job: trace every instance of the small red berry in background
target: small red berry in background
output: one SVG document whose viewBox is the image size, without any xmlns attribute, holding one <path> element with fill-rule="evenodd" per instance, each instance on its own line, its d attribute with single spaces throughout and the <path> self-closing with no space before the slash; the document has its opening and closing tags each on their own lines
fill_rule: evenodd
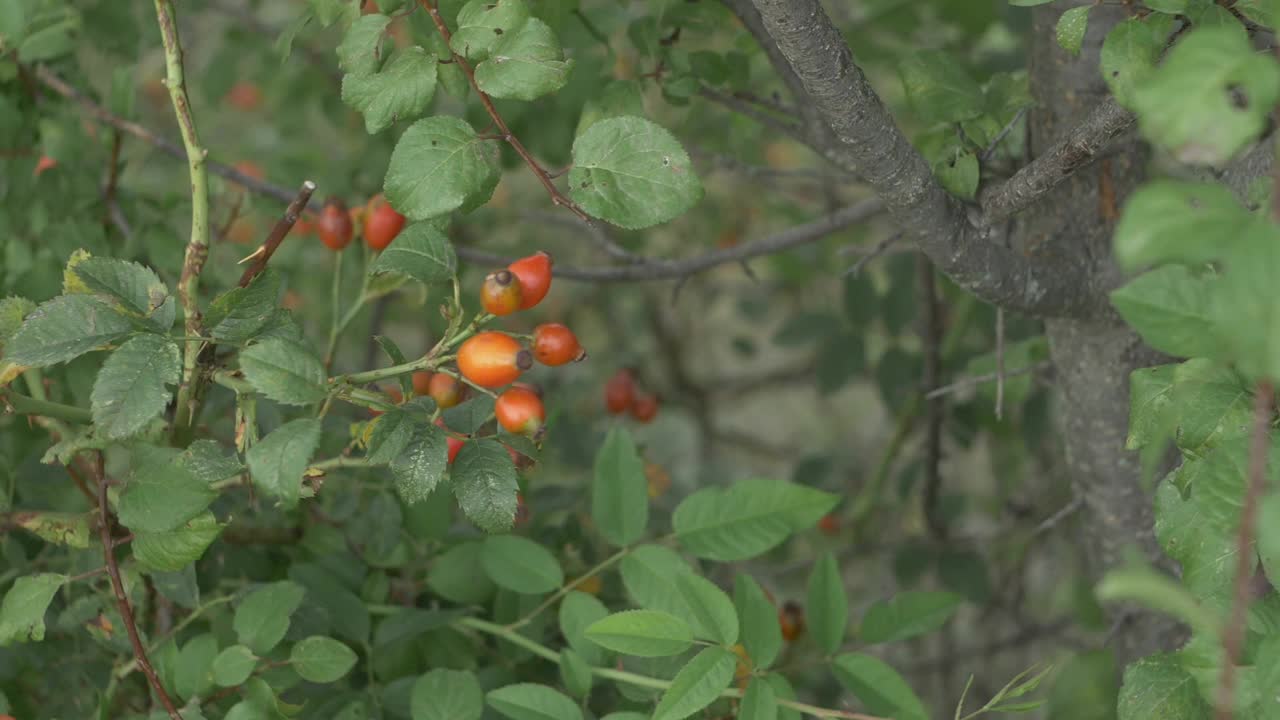
<svg viewBox="0 0 1280 720">
<path fill-rule="evenodd" d="M 393 386 L 384 389 L 384 391 L 390 398 L 393 404 L 398 405 L 402 404 L 404 399 L 403 394 L 398 387 Z M 384 413 L 383 411 L 371 408 L 368 410 L 372 416 L 376 417 Z"/>
<path fill-rule="evenodd" d="M 429 371 L 419 371 L 412 374 L 411 378 L 413 390 L 415 396 L 424 396 L 429 395 L 430 382 L 434 374 Z"/>
<path fill-rule="evenodd" d="M 532 349 L 535 359 L 543 365 L 554 366 L 580 361 L 586 358 L 586 353 L 571 330 L 565 325 L 557 323 L 550 323 L 537 326 L 534 331 Z"/>
<path fill-rule="evenodd" d="M 840 522 L 838 517 L 832 514 L 827 514 L 820 519 L 817 525 L 820 531 L 829 536 L 834 536 L 838 534 L 840 529 Z"/>
<path fill-rule="evenodd" d="M 783 637 L 788 642 L 795 642 L 798 637 L 805 632 L 805 621 L 803 608 L 797 603 L 793 601 L 786 601 L 779 612 L 779 621 Z"/>
<path fill-rule="evenodd" d="M 387 202 L 381 193 L 371 198 L 365 209 L 363 219 L 363 234 L 366 242 L 372 250 L 380 251 L 386 248 L 398 235 L 404 227 L 406 219 Z"/>
<path fill-rule="evenodd" d="M 508 266 L 508 270 L 515 274 L 521 287 L 522 295 L 519 309 L 528 309 L 537 305 L 546 295 L 549 290 L 552 279 L 552 259 L 550 255 L 542 250 L 533 255 L 514 261 Z"/>
<path fill-rule="evenodd" d="M 440 409 L 447 409 L 457 406 L 468 397 L 468 388 L 462 381 L 446 373 L 435 373 L 430 379 L 427 393 L 435 402 Z"/>
<path fill-rule="evenodd" d="M 533 361 L 532 354 L 521 347 L 518 341 L 506 334 L 494 331 L 486 331 L 473 336 L 463 343 L 458 351 L 457 362 L 460 372 L 470 381 L 484 388 L 495 388 L 510 384 L 519 378 L 522 372 L 532 367 Z"/>
<path fill-rule="evenodd" d="M 501 426 L 510 433 L 536 437 L 542 431 L 545 420 L 545 408 L 542 401 L 536 392 L 526 387 L 516 386 L 506 390 L 497 399 L 494 410 L 496 418 Z"/>
<path fill-rule="evenodd" d="M 448 449 L 447 461 L 451 465 L 466 441 L 456 437 L 448 433 L 448 429 L 444 422 L 442 417 L 435 421 L 435 425 L 445 430 Z"/>
<path fill-rule="evenodd" d="M 226 96 L 227 102 L 234 108 L 247 112 L 255 110 L 261 105 L 263 98 L 262 92 L 256 84 L 249 82 L 242 81 L 236 83 L 229 91 Z"/>
<path fill-rule="evenodd" d="M 503 316 L 511 314 L 521 309 L 523 293 L 521 283 L 515 274 L 508 270 L 500 270 L 487 275 L 482 285 L 480 293 L 481 305 L 485 311 L 496 316 Z"/>
<path fill-rule="evenodd" d="M 316 228 L 322 242 L 332 250 L 341 251 L 350 243 L 353 235 L 353 224 L 345 204 L 340 199 L 330 198 L 323 207 L 316 223 Z"/>
<path fill-rule="evenodd" d="M 606 382 L 604 392 L 606 409 L 611 414 L 617 415 L 629 411 L 635 399 L 635 387 L 634 376 L 630 370 L 624 368 L 619 370 Z"/>
<path fill-rule="evenodd" d="M 633 417 L 641 423 L 647 423 L 652 421 L 657 415 L 659 408 L 659 401 L 654 395 L 648 394 L 637 394 L 630 409 Z"/>
<path fill-rule="evenodd" d="M 46 171 L 57 167 L 58 164 L 56 160 L 46 155 L 42 155 L 37 162 L 33 172 L 33 176 L 38 177 Z"/>
</svg>

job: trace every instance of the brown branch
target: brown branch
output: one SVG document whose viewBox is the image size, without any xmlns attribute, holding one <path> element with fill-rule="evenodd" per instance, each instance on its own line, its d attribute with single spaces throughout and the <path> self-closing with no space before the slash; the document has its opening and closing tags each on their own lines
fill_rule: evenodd
<svg viewBox="0 0 1280 720">
<path fill-rule="evenodd" d="M 277 222 L 264 242 L 252 256 L 252 262 L 242 275 L 238 283 L 239 287 L 247 287 L 255 276 L 264 271 L 270 259 L 287 236 L 300 217 L 316 188 L 314 181 L 306 180 L 302 185 L 282 216 Z"/>
<path fill-rule="evenodd" d="M 139 634 L 131 605 L 124 588 L 115 556 L 112 535 L 113 518 L 109 508 L 108 487 L 104 467 L 104 454 L 100 451 L 94 451 L 93 470 L 98 487 L 99 531 L 107 567 L 119 611 L 133 649 L 137 663 L 172 720 L 183 720 L 181 715 L 160 681 L 147 655 Z"/>
<path fill-rule="evenodd" d="M 1215 716 L 1216 720 L 1231 720 L 1234 708 L 1235 666 L 1239 660 L 1244 641 L 1247 612 L 1252 597 L 1251 586 L 1256 563 L 1254 544 L 1257 526 L 1257 510 L 1265 489 L 1273 388 L 1269 379 L 1257 383 L 1255 394 L 1253 429 L 1250 447 L 1248 483 L 1244 497 L 1236 545 L 1236 567 L 1232 608 L 1223 638 L 1224 662 L 1219 681 Z"/>
<path fill-rule="evenodd" d="M 512 132 L 504 119 L 497 110 L 488 94 L 482 91 L 475 78 L 474 71 L 469 62 L 459 54 L 451 51 L 453 60 L 464 73 L 480 101 L 502 137 L 523 160 L 550 196 L 553 204 L 567 208 L 584 222 L 590 224 L 594 223 L 594 219 L 569 198 L 562 194 L 555 185 L 546 169 L 539 163 Z M 430 0 L 418 0 L 422 7 L 427 10 L 446 46 L 450 45 L 452 35 L 437 8 L 437 3 Z"/>
</svg>

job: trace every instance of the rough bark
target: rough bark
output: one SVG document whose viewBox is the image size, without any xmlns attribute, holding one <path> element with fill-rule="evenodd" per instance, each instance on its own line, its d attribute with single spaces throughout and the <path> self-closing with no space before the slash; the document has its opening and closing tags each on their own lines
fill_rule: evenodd
<svg viewBox="0 0 1280 720">
<path fill-rule="evenodd" d="M 1069 472 L 1087 508 L 1082 530 L 1095 577 L 1122 563 L 1125 548 L 1137 548 L 1153 562 L 1168 566 L 1153 535 L 1151 498 L 1142 486 L 1139 458 L 1124 449 L 1129 413 L 1129 375 L 1132 370 L 1162 362 L 1114 313 L 1106 309 L 1091 319 L 1047 319 L 1046 324 L 1059 392 L 1056 399 Z M 1121 281 L 1111 250 L 1111 238 L 1123 199 L 1143 180 L 1146 157 L 1142 146 L 1132 134 L 1120 138 L 1106 161 L 1078 173 L 1046 194 L 1023 214 L 1018 233 L 1021 242 L 1073 249 L 1086 265 L 1090 292 L 1102 296 Z M 1075 2 L 1043 6 L 1034 12 L 1030 71 L 1032 92 L 1038 103 L 1030 116 L 1031 152 L 1038 157 L 1064 138 L 1108 95 L 1097 66 L 1098 51 L 1107 30 L 1124 16 L 1124 8 L 1101 6 L 1093 8 L 1085 46 L 1078 56 L 1065 53 L 1053 39 L 1057 18 Z M 1112 642 L 1122 663 L 1175 644 L 1181 635 L 1173 621 L 1152 613 L 1131 613 L 1117 630 Z M 1116 621 L 1125 609 L 1113 608 Z"/>
</svg>

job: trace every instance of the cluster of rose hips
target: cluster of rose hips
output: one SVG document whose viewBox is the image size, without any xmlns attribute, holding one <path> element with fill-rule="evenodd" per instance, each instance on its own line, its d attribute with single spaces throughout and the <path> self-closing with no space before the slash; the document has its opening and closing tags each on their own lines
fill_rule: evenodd
<svg viewBox="0 0 1280 720">
<path fill-rule="evenodd" d="M 362 224 L 362 236 L 371 250 L 380 251 L 386 248 L 403 229 L 406 219 L 389 204 L 382 195 L 374 195 L 365 205 L 349 209 L 341 199 L 332 197 L 327 200 L 314 220 L 304 218 L 299 220 L 296 230 L 303 234 L 315 231 L 325 246 L 335 251 L 342 251 L 351 242 L 356 224 Z"/>
<path fill-rule="evenodd" d="M 618 415 L 628 412 L 638 421 L 644 423 L 651 422 L 657 415 L 659 408 L 659 401 L 656 395 L 647 392 L 638 384 L 634 372 L 628 368 L 620 368 L 606 383 L 604 388 L 605 408 L 611 415 Z"/>
</svg>

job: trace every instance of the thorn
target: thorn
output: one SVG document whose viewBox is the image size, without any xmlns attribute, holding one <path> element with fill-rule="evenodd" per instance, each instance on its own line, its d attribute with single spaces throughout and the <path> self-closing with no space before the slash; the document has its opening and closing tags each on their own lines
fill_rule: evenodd
<svg viewBox="0 0 1280 720">
<path fill-rule="evenodd" d="M 253 253 L 245 257 L 237 262 L 238 265 L 242 265 L 262 256 L 266 250 L 265 246 L 259 246 Z"/>
</svg>

